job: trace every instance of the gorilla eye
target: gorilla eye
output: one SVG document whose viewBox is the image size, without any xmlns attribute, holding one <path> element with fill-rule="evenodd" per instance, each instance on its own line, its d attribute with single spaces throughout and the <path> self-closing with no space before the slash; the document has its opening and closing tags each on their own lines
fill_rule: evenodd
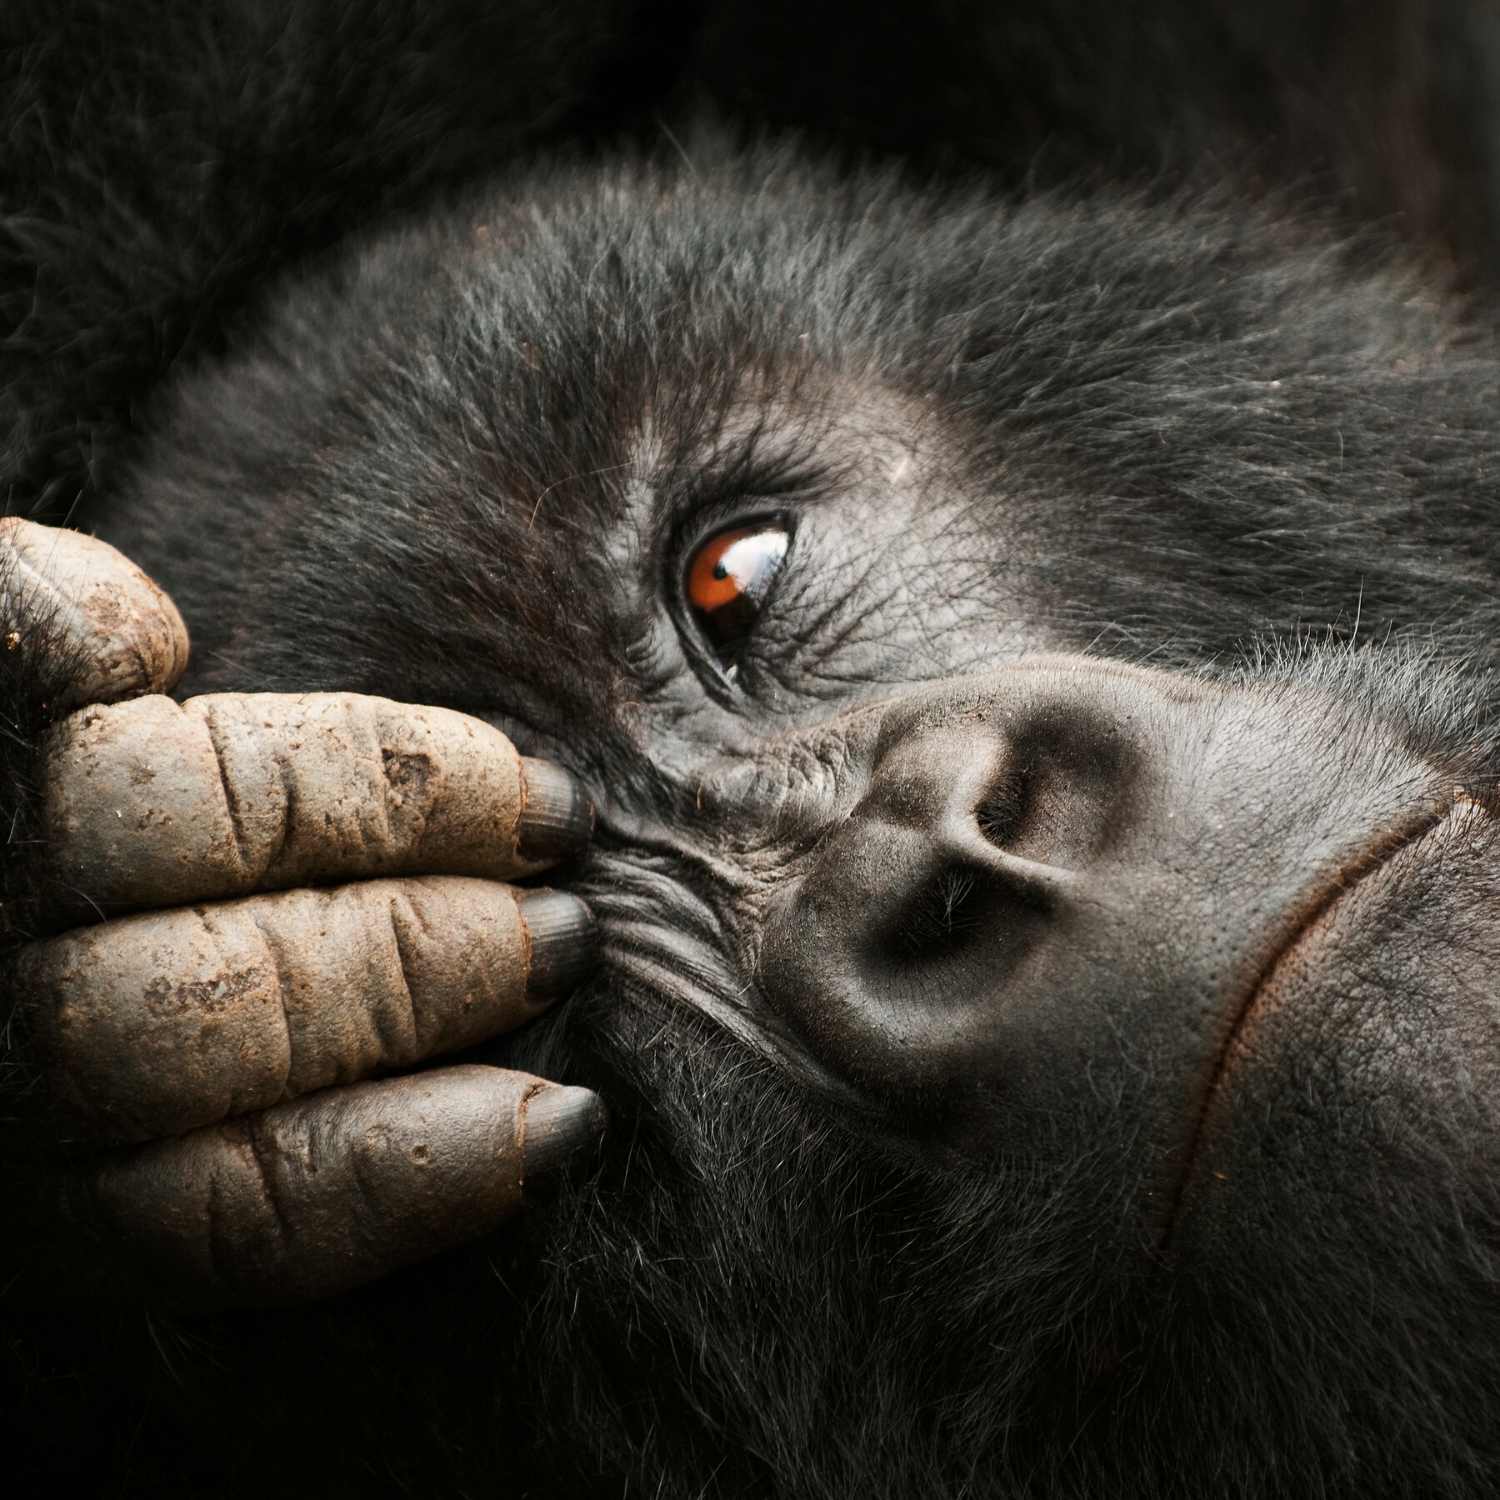
<svg viewBox="0 0 1500 1500">
<path fill-rule="evenodd" d="M 704 541 L 689 558 L 684 588 L 688 607 L 700 634 L 731 675 L 770 594 L 787 554 L 791 533 L 783 519 L 772 517 L 717 532 Z"/>
</svg>

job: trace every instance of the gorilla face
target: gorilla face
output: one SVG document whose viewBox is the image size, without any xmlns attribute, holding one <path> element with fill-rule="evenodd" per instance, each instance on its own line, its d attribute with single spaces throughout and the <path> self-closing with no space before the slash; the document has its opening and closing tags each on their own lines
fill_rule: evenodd
<svg viewBox="0 0 1500 1500">
<path fill-rule="evenodd" d="M 650 1494 L 974 1494 L 1478 1492 L 1500 1461 L 1492 1404 L 1500 1392 L 1500 932 L 1490 663 L 1496 631 L 1494 357 L 1410 277 L 1282 218 L 1221 199 L 944 202 L 765 155 L 735 164 L 706 152 L 695 173 L 546 171 L 374 245 L 278 302 L 254 351 L 183 385 L 114 540 L 179 599 L 198 643 L 196 690 L 346 688 L 468 709 L 583 775 L 599 802 L 599 841 L 575 882 L 604 921 L 607 965 L 596 985 L 508 1047 L 507 1060 L 602 1089 L 615 1118 L 604 1162 L 536 1225 L 528 1370 L 555 1439 L 548 1474 L 625 1475 Z M 481 1457 L 489 1405 L 476 1395 L 468 1446 Z M 229 534 L 179 518 L 230 511 Z"/>
</svg>

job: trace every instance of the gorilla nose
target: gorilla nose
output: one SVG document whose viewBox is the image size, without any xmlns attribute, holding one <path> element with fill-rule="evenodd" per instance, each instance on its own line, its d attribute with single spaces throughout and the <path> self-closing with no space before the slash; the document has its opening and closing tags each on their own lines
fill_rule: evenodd
<svg viewBox="0 0 1500 1500">
<path fill-rule="evenodd" d="M 928 1017 L 965 1012 L 1003 987 L 1013 991 L 1022 968 L 1085 895 L 1094 852 L 1106 844 L 1130 785 L 1099 726 L 1055 719 L 1008 736 L 974 723 L 922 728 L 901 738 L 879 761 L 869 789 L 825 845 L 816 874 L 801 887 L 791 925 L 817 941 L 796 946 L 815 972 L 806 975 L 820 991 L 836 990 L 841 979 L 856 981 L 862 1015 L 880 1021 L 908 1054 Z M 931 1038 L 925 1039 L 928 1058 L 935 1063 Z"/>
<path fill-rule="evenodd" d="M 1140 779 L 1139 750 L 1114 722 L 1083 702 L 1048 696 L 1035 703 L 948 706 L 930 701 L 888 714 L 870 754 L 869 785 L 821 846 L 817 862 L 769 923 L 761 970 L 771 994 L 844 1068 L 865 1081 L 911 1087 L 943 1082 L 981 1057 L 1001 1011 L 1014 1011 L 1027 987 L 1062 983 L 1048 951 L 1077 945 L 1090 907 L 1101 911 L 1098 876 L 1110 849 L 1127 833 Z"/>
<path fill-rule="evenodd" d="M 1412 814 L 1436 775 L 1377 728 L 1331 745 L 1326 706 L 1284 693 L 1272 701 L 1156 673 L 1059 657 L 970 680 L 885 709 L 850 755 L 853 782 L 805 870 L 781 892 L 766 923 L 759 971 L 763 996 L 824 1064 L 865 1090 L 912 1108 L 950 1109 L 967 1098 L 986 1122 L 1008 1114 L 997 1099 L 1032 1120 L 1076 1107 L 1079 1080 L 1108 1056 L 1114 1078 L 1123 1052 L 1161 1085 L 1159 1143 L 1169 1151 L 1198 1109 L 1234 1021 L 1270 960 L 1292 939 L 1315 891 L 1358 862 L 1371 843 Z"/>
</svg>

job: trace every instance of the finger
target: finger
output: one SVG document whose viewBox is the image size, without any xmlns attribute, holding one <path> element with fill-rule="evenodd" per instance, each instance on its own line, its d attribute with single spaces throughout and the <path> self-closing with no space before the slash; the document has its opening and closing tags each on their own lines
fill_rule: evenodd
<svg viewBox="0 0 1500 1500">
<path fill-rule="evenodd" d="M 468 877 L 435 877 L 263 895 L 232 903 L 142 915 L 81 930 L 30 947 L 21 954 L 18 993 L 26 996 L 33 1037 L 66 1128 L 83 1141 L 129 1142 L 174 1134 L 478 1043 L 530 1019 L 585 974 L 594 950 L 594 920 L 583 902 L 562 892 L 518 890 Z"/>
<path fill-rule="evenodd" d="M 189 644 L 185 625 L 169 597 L 139 569 L 110 545 L 79 532 L 43 526 L 15 517 L 0 518 L 0 618 L 5 622 L 4 649 L 11 652 L 45 651 L 51 660 L 60 653 L 76 658 L 77 668 L 66 697 L 52 706 L 60 713 L 85 704 L 111 702 L 139 694 L 169 691 L 187 667 Z"/>
<path fill-rule="evenodd" d="M 104 908 L 178 905 L 294 885 L 410 873 L 440 873 L 512 878 L 532 873 L 581 848 L 591 832 L 592 811 L 573 778 L 549 763 L 521 757 L 500 730 L 458 712 L 351 694 L 265 695 L 207 695 L 179 705 L 159 696 L 77 714 L 54 729 L 47 750 L 45 832 L 54 877 Z"/>
<path fill-rule="evenodd" d="M 477 1237 L 494 1228 L 523 1205 L 528 1185 L 598 1139 L 604 1127 L 603 1105 L 592 1091 L 549 1084 L 528 1074 L 480 1066 L 461 1066 L 330 1091 L 138 1150 L 94 1173 L 72 1196 L 69 1208 L 80 1228 L 107 1245 L 126 1245 L 154 1280 L 182 1299 L 236 1303 L 278 1301 L 333 1294 Z"/>
</svg>

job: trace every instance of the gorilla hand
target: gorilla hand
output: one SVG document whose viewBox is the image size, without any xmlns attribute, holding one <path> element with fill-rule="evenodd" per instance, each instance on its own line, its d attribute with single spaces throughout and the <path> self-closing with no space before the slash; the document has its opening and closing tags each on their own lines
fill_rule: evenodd
<svg viewBox="0 0 1500 1500">
<path fill-rule="evenodd" d="M 592 918 L 576 897 L 499 883 L 539 872 L 586 841 L 592 814 L 570 777 L 554 766 L 520 757 L 499 731 L 459 713 L 346 694 L 206 696 L 179 704 L 164 696 L 186 668 L 187 634 L 171 601 L 112 548 L 86 537 L 10 519 L 0 532 L 9 560 L 11 619 L 50 618 L 49 652 L 64 648 L 76 662 L 69 715 L 49 731 L 41 753 L 42 831 L 47 884 L 65 909 L 46 913 L 51 927 L 95 921 L 21 948 L 15 962 L 17 1009 L 47 1085 L 46 1133 L 67 1159 L 44 1174 L 48 1216 L 94 1263 L 127 1264 L 180 1299 L 254 1301 L 336 1292 L 485 1232 L 520 1206 L 526 1181 L 598 1135 L 603 1113 L 594 1094 L 490 1066 L 457 1066 L 370 1082 L 521 1024 L 580 977 L 591 953 Z"/>
</svg>

